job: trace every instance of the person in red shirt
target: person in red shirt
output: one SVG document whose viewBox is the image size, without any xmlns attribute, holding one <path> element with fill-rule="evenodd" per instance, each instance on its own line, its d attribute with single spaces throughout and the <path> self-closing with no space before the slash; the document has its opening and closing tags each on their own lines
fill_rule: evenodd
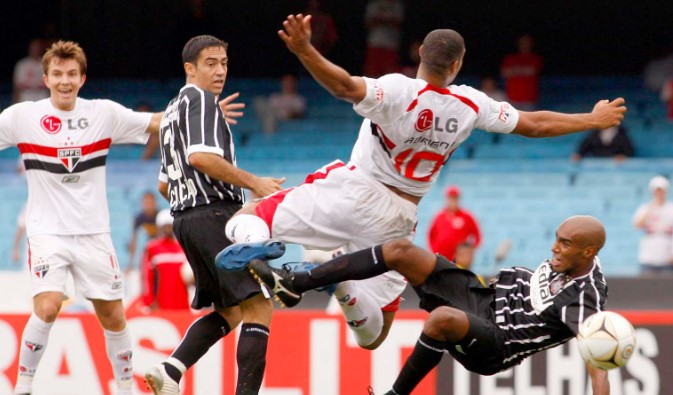
<svg viewBox="0 0 673 395">
<path fill-rule="evenodd" d="M 428 236 L 428 243 L 430 250 L 434 253 L 439 254 L 454 262 L 457 246 L 463 243 L 470 243 L 474 248 L 478 247 L 481 240 L 481 236 L 478 224 L 473 215 L 459 206 L 460 190 L 457 186 L 449 186 L 446 191 L 446 207 L 435 216 L 431 225 Z"/>
<path fill-rule="evenodd" d="M 533 52 L 533 38 L 529 35 L 523 35 L 517 39 L 518 52 L 507 55 L 502 62 L 500 70 L 505 83 L 506 92 L 510 103 L 519 109 L 528 110 L 533 110 L 538 100 L 539 92 L 539 80 L 543 65 L 543 59 L 540 55 Z"/>
<path fill-rule="evenodd" d="M 188 287 L 183 277 L 184 265 L 187 264 L 187 259 L 180 245 L 173 235 L 173 218 L 166 208 L 157 214 L 156 221 L 159 236 L 148 243 L 143 255 L 142 265 L 143 281 L 143 288 L 142 303 L 152 309 L 173 310 L 189 309 L 189 298 Z"/>
</svg>

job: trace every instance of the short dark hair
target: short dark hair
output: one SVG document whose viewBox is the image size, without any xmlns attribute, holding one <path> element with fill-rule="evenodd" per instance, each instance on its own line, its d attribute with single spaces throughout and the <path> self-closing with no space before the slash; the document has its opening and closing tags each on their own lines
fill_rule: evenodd
<svg viewBox="0 0 673 395">
<path fill-rule="evenodd" d="M 226 50 L 228 46 L 228 43 L 213 36 L 209 35 L 201 35 L 191 38 L 185 45 L 182 52 L 182 57 L 183 63 L 191 63 L 196 64 L 199 54 L 203 49 L 211 47 L 222 47 Z"/>
<path fill-rule="evenodd" d="M 423 52 L 421 58 L 421 62 L 427 65 L 431 69 L 436 72 L 441 73 L 448 69 L 453 62 L 459 60 L 465 48 L 463 37 L 456 31 L 449 29 L 438 29 L 429 33 L 423 41 Z"/>
</svg>

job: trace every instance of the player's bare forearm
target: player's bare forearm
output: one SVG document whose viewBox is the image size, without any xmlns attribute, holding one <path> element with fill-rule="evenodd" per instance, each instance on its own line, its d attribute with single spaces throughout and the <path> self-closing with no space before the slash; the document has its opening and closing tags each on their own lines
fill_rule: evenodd
<svg viewBox="0 0 673 395">
<path fill-rule="evenodd" d="M 158 184 L 158 190 L 163 197 L 169 202 L 170 202 L 170 199 L 168 193 L 168 183 L 161 181 L 159 181 Z"/>
<path fill-rule="evenodd" d="M 146 131 L 149 133 L 159 133 L 160 127 L 160 123 L 164 113 L 160 112 L 161 113 L 153 113 L 149 124 Z"/>
<path fill-rule="evenodd" d="M 285 178 L 278 179 L 267 177 L 259 177 L 236 167 L 223 158 L 214 153 L 192 153 L 189 157 L 190 165 L 212 178 L 237 186 L 251 190 L 258 196 L 263 197 L 281 189 L 281 185 L 285 180 Z"/>
<path fill-rule="evenodd" d="M 284 30 L 278 31 L 279 37 L 283 40 L 290 51 L 295 54 L 304 66 L 314 78 L 318 82 L 331 94 L 338 98 L 357 103 L 364 99 L 366 92 L 366 85 L 362 77 L 353 77 L 347 71 L 323 57 L 310 42 L 311 31 L 310 26 L 311 16 L 298 15 L 289 15 L 283 25 Z"/>
<path fill-rule="evenodd" d="M 596 368 L 586 363 L 586 365 L 589 375 L 591 379 L 593 395 L 610 395 L 610 387 L 608 377 L 608 371 Z"/>
<path fill-rule="evenodd" d="M 520 112 L 518 124 L 512 133 L 534 138 L 547 137 L 555 137 L 587 130 L 592 129 L 603 129 L 621 124 L 626 110 L 623 99 L 619 98 L 613 101 L 603 100 L 598 102 L 591 113 L 568 114 L 550 111 Z"/>
</svg>

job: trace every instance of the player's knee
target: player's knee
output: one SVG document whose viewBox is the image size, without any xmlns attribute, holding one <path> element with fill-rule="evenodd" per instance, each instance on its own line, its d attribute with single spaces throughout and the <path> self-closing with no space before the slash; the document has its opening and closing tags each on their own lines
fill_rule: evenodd
<svg viewBox="0 0 673 395">
<path fill-rule="evenodd" d="M 227 222 L 225 229 L 225 233 L 228 239 L 234 243 L 240 243 L 264 241 L 270 238 L 270 231 L 268 225 L 260 218 L 252 213 L 253 214 L 239 212 Z"/>
<path fill-rule="evenodd" d="M 406 239 L 398 239 L 383 245 L 383 253 L 385 258 L 386 266 L 391 269 L 396 270 L 403 264 L 408 261 L 412 252 L 415 247 L 412 242 Z"/>
<path fill-rule="evenodd" d="M 40 306 L 36 306 L 35 310 L 35 314 L 43 321 L 49 323 L 54 322 L 56 319 L 60 310 L 60 304 L 54 303 L 43 302 Z"/>
<path fill-rule="evenodd" d="M 240 304 L 242 315 L 242 321 L 246 323 L 255 323 L 267 326 L 267 328 L 270 324 L 271 318 L 273 311 L 273 306 L 271 299 L 267 299 L 261 294 L 258 295 L 246 300 Z"/>
<path fill-rule="evenodd" d="M 445 306 L 440 306 L 432 311 L 425 323 L 423 331 L 425 334 L 435 339 L 447 340 L 452 337 L 453 331 L 462 326 L 462 317 L 457 309 Z"/>
</svg>

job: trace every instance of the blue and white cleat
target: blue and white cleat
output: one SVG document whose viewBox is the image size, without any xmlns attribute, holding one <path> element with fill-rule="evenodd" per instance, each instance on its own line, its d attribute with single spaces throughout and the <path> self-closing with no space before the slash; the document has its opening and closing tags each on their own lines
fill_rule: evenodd
<svg viewBox="0 0 673 395">
<path fill-rule="evenodd" d="M 240 270 L 247 266 L 252 259 L 270 260 L 281 257 L 285 252 L 285 246 L 283 242 L 271 239 L 262 242 L 238 243 L 232 245 L 222 250 L 215 258 L 215 263 L 217 267 L 226 270 Z"/>
</svg>

